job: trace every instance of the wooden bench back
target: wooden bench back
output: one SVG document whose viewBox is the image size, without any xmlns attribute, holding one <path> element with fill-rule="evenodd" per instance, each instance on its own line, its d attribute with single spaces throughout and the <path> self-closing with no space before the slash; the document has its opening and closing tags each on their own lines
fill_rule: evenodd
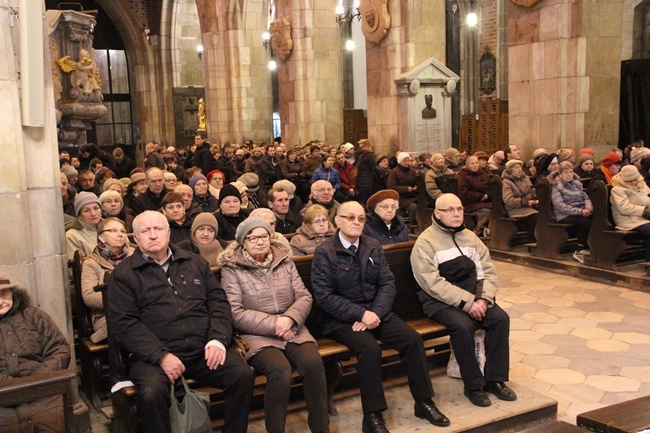
<svg viewBox="0 0 650 433">
<path fill-rule="evenodd" d="M 72 276 L 74 295 L 74 301 L 72 307 L 74 311 L 74 319 L 77 330 L 78 336 L 81 339 L 89 339 L 93 332 L 91 311 L 84 302 L 82 294 L 81 279 L 84 258 L 80 250 L 76 250 L 73 256 L 73 260 L 68 264 L 72 271 Z"/>
<path fill-rule="evenodd" d="M 505 217 L 509 217 L 508 216 L 503 199 L 503 185 L 501 177 L 493 174 L 489 175 L 490 182 L 488 188 L 488 194 L 490 197 L 492 202 L 490 219 L 493 219 Z"/>
<path fill-rule="evenodd" d="M 537 239 L 539 239 L 537 231 L 537 227 L 556 222 L 552 210 L 552 188 L 550 182 L 545 176 L 537 180 L 535 187 L 537 199 L 539 200 L 539 205 L 538 221 L 535 234 Z"/>
</svg>

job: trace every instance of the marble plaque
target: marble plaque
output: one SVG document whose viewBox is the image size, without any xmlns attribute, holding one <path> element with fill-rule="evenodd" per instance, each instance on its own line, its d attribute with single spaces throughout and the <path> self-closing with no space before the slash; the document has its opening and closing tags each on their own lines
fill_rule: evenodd
<svg viewBox="0 0 650 433">
<path fill-rule="evenodd" d="M 442 135 L 443 131 L 442 125 L 435 119 L 427 119 L 427 120 L 416 123 L 415 132 L 415 148 L 422 151 L 436 147 L 435 143 L 441 143 L 443 139 Z"/>
</svg>

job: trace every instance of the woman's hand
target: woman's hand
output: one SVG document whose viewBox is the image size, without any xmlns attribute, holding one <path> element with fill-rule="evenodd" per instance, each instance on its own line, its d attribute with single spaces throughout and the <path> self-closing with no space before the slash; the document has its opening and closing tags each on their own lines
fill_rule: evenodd
<svg viewBox="0 0 650 433">
<path fill-rule="evenodd" d="M 592 210 L 586 209 L 582 209 L 581 213 L 582 215 L 582 216 L 586 217 L 590 216 L 592 212 L 590 211 Z"/>
<path fill-rule="evenodd" d="M 280 316 L 276 321 L 276 328 L 275 332 L 277 337 L 281 338 L 286 341 L 291 339 L 295 336 L 295 332 L 291 330 L 294 325 L 294 323 L 292 319 L 286 316 Z"/>
</svg>

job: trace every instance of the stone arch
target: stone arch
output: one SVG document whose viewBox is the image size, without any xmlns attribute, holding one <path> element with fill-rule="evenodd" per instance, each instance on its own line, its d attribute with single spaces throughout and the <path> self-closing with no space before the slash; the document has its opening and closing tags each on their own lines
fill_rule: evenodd
<svg viewBox="0 0 650 433">
<path fill-rule="evenodd" d="M 643 0 L 637 4 L 634 10 L 633 35 L 633 49 L 632 58 L 637 59 L 646 58 L 650 58 L 650 0 Z"/>
</svg>

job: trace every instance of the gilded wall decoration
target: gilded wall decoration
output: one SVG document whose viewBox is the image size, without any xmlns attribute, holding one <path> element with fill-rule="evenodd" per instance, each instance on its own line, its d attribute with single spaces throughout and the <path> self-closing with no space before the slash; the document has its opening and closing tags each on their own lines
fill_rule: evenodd
<svg viewBox="0 0 650 433">
<path fill-rule="evenodd" d="M 287 19 L 282 18 L 271 23 L 269 30 L 271 37 L 271 46 L 273 51 L 280 60 L 284 62 L 289 58 L 293 48 L 293 42 L 291 36 L 291 26 Z"/>
<path fill-rule="evenodd" d="M 358 10 L 361 16 L 362 31 L 366 39 L 377 44 L 386 36 L 390 27 L 391 21 L 387 8 L 388 0 L 361 0 Z"/>
</svg>

